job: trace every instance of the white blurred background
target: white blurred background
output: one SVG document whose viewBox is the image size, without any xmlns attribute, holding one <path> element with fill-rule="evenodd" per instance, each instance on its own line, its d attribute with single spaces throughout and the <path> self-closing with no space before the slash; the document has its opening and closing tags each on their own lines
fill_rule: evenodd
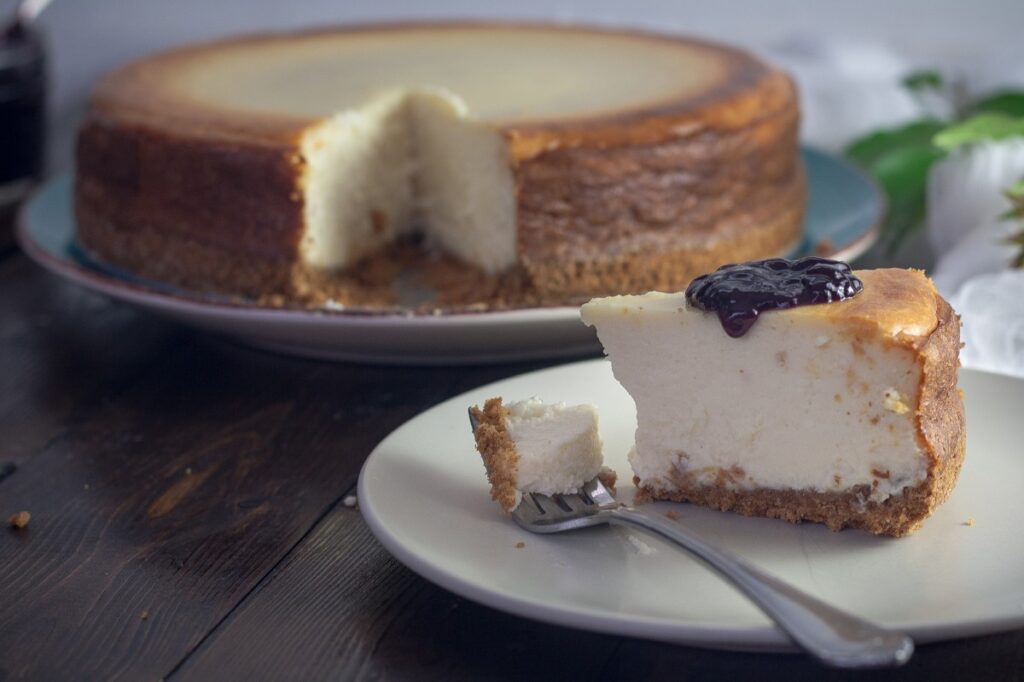
<svg viewBox="0 0 1024 682">
<path fill-rule="evenodd" d="M 350 0 L 55 0 L 40 20 L 49 37 L 53 82 L 50 168 L 57 171 L 70 165 L 73 132 L 89 87 L 98 75 L 133 57 L 178 44 L 242 32 L 292 29 L 337 23 L 403 19 L 484 18 L 535 19 L 628 26 L 707 37 L 745 46 L 789 66 L 820 102 L 806 102 L 805 139 L 834 149 L 861 129 L 911 116 L 908 102 L 895 101 L 883 90 L 909 68 L 938 66 L 973 74 L 971 80 L 979 89 L 999 84 L 1004 72 L 1020 71 L 1020 46 L 1024 29 L 1024 0 L 771 0 L 661 0 L 642 2 L 603 0 L 568 2 L 562 0 L 470 1 Z M 858 108 L 851 116 L 848 102 L 834 102 L 829 81 L 852 70 L 861 84 Z M 0 0 L 0 12 L 13 6 L 13 0 Z"/>
</svg>

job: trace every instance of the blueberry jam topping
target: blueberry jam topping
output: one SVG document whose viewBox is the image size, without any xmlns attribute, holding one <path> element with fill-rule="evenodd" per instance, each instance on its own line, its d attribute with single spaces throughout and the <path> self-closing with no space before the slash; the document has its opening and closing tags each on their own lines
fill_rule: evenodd
<svg viewBox="0 0 1024 682">
<path fill-rule="evenodd" d="M 743 336 L 753 325 L 762 311 L 787 309 L 798 306 L 839 301 L 852 297 L 862 290 L 863 285 L 846 263 L 813 256 L 792 260 L 779 258 L 722 266 L 713 272 L 694 279 L 685 291 L 688 303 L 707 312 L 716 312 L 726 333 L 735 338 Z"/>
</svg>

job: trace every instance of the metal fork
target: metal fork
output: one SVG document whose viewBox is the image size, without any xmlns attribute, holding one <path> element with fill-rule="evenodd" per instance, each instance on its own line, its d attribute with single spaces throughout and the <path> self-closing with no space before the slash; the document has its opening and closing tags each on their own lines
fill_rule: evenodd
<svg viewBox="0 0 1024 682">
<path fill-rule="evenodd" d="M 584 485 L 576 494 L 547 496 L 539 494 L 526 494 L 511 515 L 518 525 L 531 532 L 547 534 L 605 524 L 635 526 L 653 532 L 675 543 L 701 560 L 733 584 L 778 625 L 795 643 L 824 664 L 842 668 L 870 668 L 902 665 L 912 656 L 914 643 L 907 635 L 880 627 L 820 601 L 731 553 L 707 543 L 682 525 L 617 502 L 611 493 L 595 478 Z M 477 424 L 471 412 L 470 421 L 475 431 Z"/>
</svg>

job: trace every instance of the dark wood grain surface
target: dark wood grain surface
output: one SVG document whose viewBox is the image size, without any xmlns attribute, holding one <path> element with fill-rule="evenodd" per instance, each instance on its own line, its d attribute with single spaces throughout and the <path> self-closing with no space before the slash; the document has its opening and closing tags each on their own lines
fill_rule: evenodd
<svg viewBox="0 0 1024 682">
<path fill-rule="evenodd" d="M 803 656 L 714 652 L 571 630 L 521 619 L 469 602 L 429 583 L 400 565 L 374 540 L 357 510 L 342 503 L 372 447 L 393 429 L 427 407 L 477 385 L 545 365 L 540 363 L 464 368 L 397 368 L 320 363 L 266 354 L 181 328 L 57 281 L 15 251 L 0 252 L 0 518 L 25 509 L 33 515 L 26 529 L 0 531 L 0 680 L 497 679 L 860 679 L 863 675 L 823 669 Z M 906 668 L 875 674 L 881 679 L 1013 680 L 1024 676 L 1024 630 L 922 647 Z"/>
</svg>

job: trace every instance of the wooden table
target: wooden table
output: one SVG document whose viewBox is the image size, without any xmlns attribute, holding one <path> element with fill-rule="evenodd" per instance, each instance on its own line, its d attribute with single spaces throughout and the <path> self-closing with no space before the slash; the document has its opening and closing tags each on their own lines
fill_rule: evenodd
<svg viewBox="0 0 1024 682">
<path fill-rule="evenodd" d="M 418 679 L 708 679 L 785 678 L 837 680 L 862 676 L 824 669 L 803 656 L 714 652 L 570 630 L 521 619 L 475 604 L 428 583 L 394 560 L 372 537 L 358 511 L 343 504 L 369 451 L 389 432 L 423 409 L 477 385 L 543 366 L 539 363 L 463 368 L 396 368 L 320 363 L 262 353 L 163 322 L 56 280 L 10 248 L 0 256 L 0 518 L 25 509 L 33 516 L 25 529 L 0 528 L 0 680 L 82 680 Z M 883 679 L 1020 679 L 1024 673 L 1024 630 L 976 639 L 922 647 L 905 669 L 878 674 Z"/>
</svg>

